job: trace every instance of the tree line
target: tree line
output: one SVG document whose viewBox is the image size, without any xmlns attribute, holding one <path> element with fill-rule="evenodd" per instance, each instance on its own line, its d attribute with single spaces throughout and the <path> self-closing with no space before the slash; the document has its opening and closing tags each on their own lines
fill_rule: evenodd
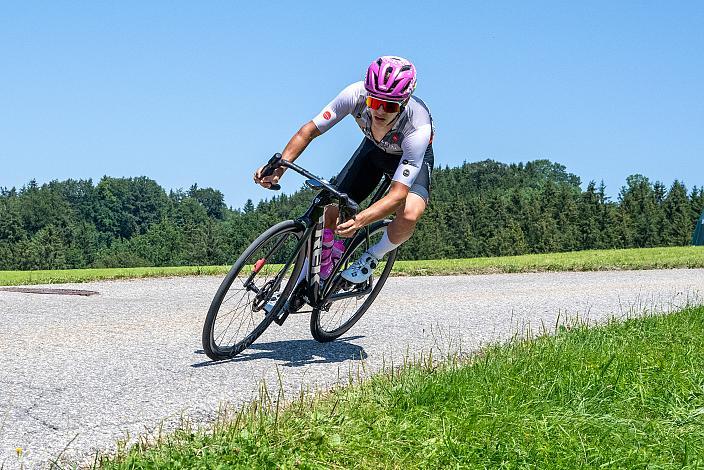
<svg viewBox="0 0 704 470">
<path fill-rule="evenodd" d="M 432 176 L 430 204 L 414 235 L 401 249 L 402 259 L 460 258 L 591 249 L 688 245 L 704 202 L 704 188 L 694 186 L 690 191 L 678 180 L 668 187 L 638 174 L 629 176 L 613 202 L 606 194 L 604 185 L 591 182 L 582 191 L 579 177 L 567 171 L 563 165 L 545 160 L 514 164 L 485 160 L 455 167 L 435 168 Z M 249 199 L 242 209 L 227 208 L 222 191 L 193 185 L 189 190 L 166 191 L 148 177 L 114 178 L 105 176 L 95 185 L 91 179 L 54 181 L 40 186 L 33 180 L 19 189 L 0 188 L 0 270 L 64 269 L 69 268 L 200 265 L 231 264 L 246 246 L 261 232 L 278 221 L 300 215 L 310 203 L 314 192 L 304 188 L 291 195 L 279 195 L 255 204 Z"/>
</svg>

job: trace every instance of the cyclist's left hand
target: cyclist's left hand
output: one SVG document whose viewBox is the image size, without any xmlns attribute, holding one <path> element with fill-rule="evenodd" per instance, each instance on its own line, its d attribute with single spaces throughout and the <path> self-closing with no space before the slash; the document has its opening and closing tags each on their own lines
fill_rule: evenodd
<svg viewBox="0 0 704 470">
<path fill-rule="evenodd" d="M 355 232 L 364 226 L 354 219 L 350 219 L 341 224 L 337 225 L 336 232 L 339 236 L 348 238 L 353 236 Z"/>
<path fill-rule="evenodd" d="M 265 188 L 270 188 L 272 184 L 277 184 L 282 176 L 285 170 L 286 169 L 282 167 L 276 168 L 270 176 L 261 177 L 261 174 L 266 165 L 258 168 L 253 177 L 255 183 L 260 185 Z"/>
</svg>

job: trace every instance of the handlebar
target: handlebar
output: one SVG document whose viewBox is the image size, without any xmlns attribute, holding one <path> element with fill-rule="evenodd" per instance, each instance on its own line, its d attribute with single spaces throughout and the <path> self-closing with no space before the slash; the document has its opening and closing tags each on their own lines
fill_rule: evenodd
<svg viewBox="0 0 704 470">
<path fill-rule="evenodd" d="M 354 201 L 345 193 L 340 192 L 332 185 L 323 179 L 316 176 L 292 162 L 283 159 L 281 153 L 277 153 L 273 155 L 265 166 L 261 173 L 262 176 L 270 176 L 274 170 L 282 166 L 286 168 L 289 168 L 305 177 L 317 182 L 326 190 L 331 193 L 334 197 L 340 201 L 342 207 L 340 208 L 341 212 L 347 211 L 353 218 L 359 211 L 359 205 Z M 280 184 L 273 184 L 267 189 L 276 190 L 280 190 Z"/>
</svg>

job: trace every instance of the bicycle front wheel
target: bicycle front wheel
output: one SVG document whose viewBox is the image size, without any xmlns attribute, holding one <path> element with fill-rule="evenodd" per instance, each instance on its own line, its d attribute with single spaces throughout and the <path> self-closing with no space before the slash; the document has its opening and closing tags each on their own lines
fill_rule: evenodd
<svg viewBox="0 0 704 470">
<path fill-rule="evenodd" d="M 368 281 L 358 285 L 350 284 L 341 277 L 341 272 L 360 257 L 371 246 L 380 240 L 390 221 L 385 220 L 373 223 L 370 227 L 368 241 L 364 231 L 360 231 L 350 242 L 340 262 L 331 275 L 325 286 L 324 295 L 328 300 L 321 308 L 315 308 L 311 316 L 310 327 L 312 336 L 319 342 L 330 342 L 345 333 L 358 321 L 371 305 L 384 285 L 391 271 L 397 255 L 397 249 L 392 251 L 381 261 Z"/>
<path fill-rule="evenodd" d="M 208 357 L 214 360 L 220 360 L 230 358 L 239 353 L 254 342 L 271 323 L 283 306 L 294 286 L 294 282 L 302 268 L 299 245 L 304 233 L 303 226 L 299 223 L 289 220 L 280 223 L 270 228 L 261 235 L 246 249 L 235 263 L 221 284 L 211 303 L 202 332 L 202 342 L 203 348 Z"/>
</svg>

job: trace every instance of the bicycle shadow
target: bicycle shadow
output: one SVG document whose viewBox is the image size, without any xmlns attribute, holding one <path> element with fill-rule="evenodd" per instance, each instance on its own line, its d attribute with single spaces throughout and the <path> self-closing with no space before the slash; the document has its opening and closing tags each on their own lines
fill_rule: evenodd
<svg viewBox="0 0 704 470">
<path fill-rule="evenodd" d="M 231 359 L 223 361 L 210 361 L 192 364 L 192 367 L 202 367 L 233 362 L 245 362 L 254 360 L 267 359 L 284 362 L 281 366 L 292 367 L 299 367 L 314 364 L 319 364 L 341 362 L 352 359 L 366 359 L 368 356 L 364 348 L 350 342 L 363 336 L 344 337 L 328 343 L 320 343 L 312 339 L 275 341 L 264 343 L 255 343 L 238 355 Z M 205 354 L 200 349 L 197 353 Z"/>
</svg>

